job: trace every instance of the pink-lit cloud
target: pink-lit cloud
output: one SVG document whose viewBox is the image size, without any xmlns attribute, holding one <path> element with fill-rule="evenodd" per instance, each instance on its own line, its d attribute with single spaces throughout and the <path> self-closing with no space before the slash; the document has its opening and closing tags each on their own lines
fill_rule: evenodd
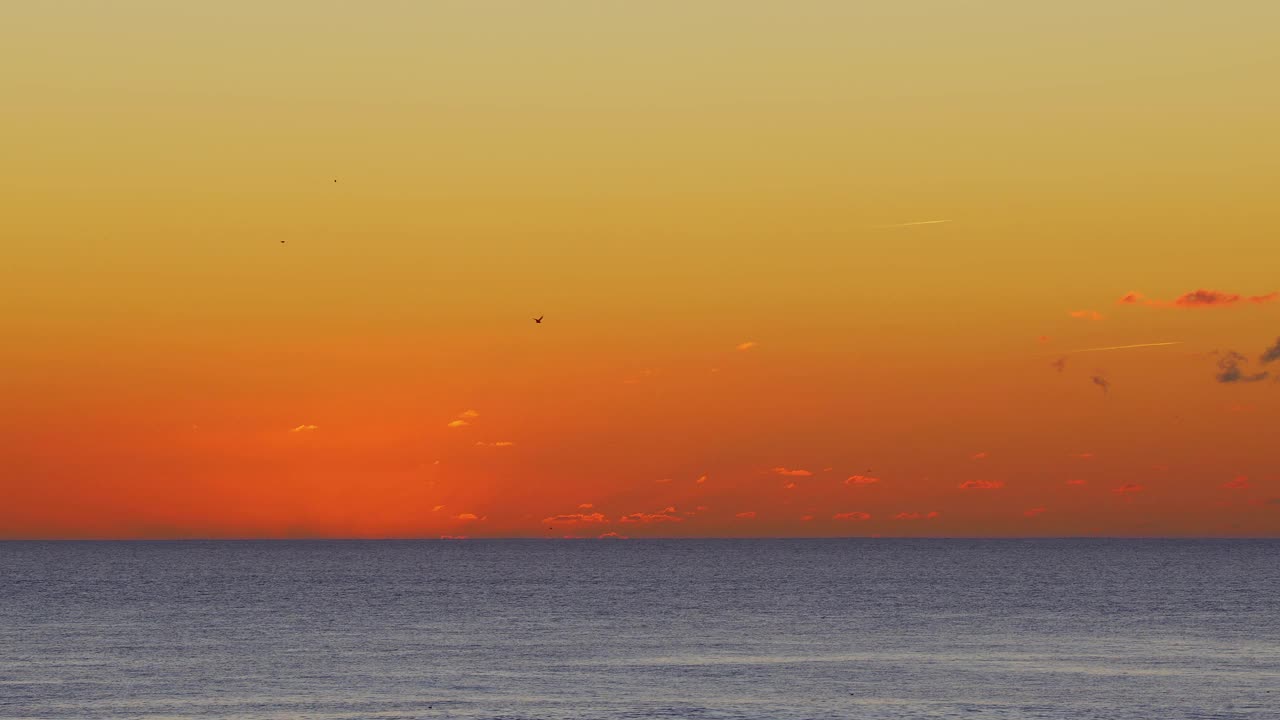
<svg viewBox="0 0 1280 720">
<path fill-rule="evenodd" d="M 447 427 L 452 428 L 459 428 L 464 427 L 469 425 L 470 423 L 465 420 L 460 419 L 456 419 L 447 423 Z"/>
<path fill-rule="evenodd" d="M 1280 292 L 1271 292 L 1259 295 L 1243 296 L 1239 294 L 1207 289 L 1197 289 L 1181 295 L 1171 301 L 1150 299 L 1137 292 L 1130 292 L 1121 297 L 1116 303 L 1126 305 L 1138 305 L 1151 307 L 1188 309 L 1193 308 L 1226 307 L 1237 305 L 1241 303 L 1262 304 L 1280 300 Z"/>
<path fill-rule="evenodd" d="M 735 517 L 739 519 L 756 519 L 757 515 L 756 511 L 744 511 L 744 512 L 735 513 Z"/>
<path fill-rule="evenodd" d="M 757 342 L 752 341 L 748 341 L 738 344 L 735 348 L 736 350 L 742 352 L 750 350 L 758 346 Z"/>
<path fill-rule="evenodd" d="M 1082 486 L 1087 485 L 1087 480 L 1081 479 L 1070 479 L 1066 481 L 1066 485 L 1071 486 Z"/>
<path fill-rule="evenodd" d="M 988 458 L 988 454 L 985 450 L 971 454 L 969 459 L 976 460 L 980 460 Z"/>
<path fill-rule="evenodd" d="M 453 519 L 460 521 L 468 521 L 466 522 L 483 520 L 484 518 L 473 513 L 468 512 L 456 515 Z"/>
<path fill-rule="evenodd" d="M 1112 492 L 1118 494 L 1130 494 L 1144 491 L 1146 486 L 1136 483 L 1128 483 L 1112 489 Z"/>
<path fill-rule="evenodd" d="M 934 519 L 940 517 L 941 513 L 936 511 L 930 511 L 928 512 L 904 512 L 893 515 L 891 519 L 901 521 L 910 521 L 930 519 Z"/>
<path fill-rule="evenodd" d="M 1003 481 L 983 480 L 971 480 L 960 483 L 958 487 L 965 490 L 975 489 L 976 490 L 991 490 L 1003 488 L 1005 483 Z"/>
<path fill-rule="evenodd" d="M 312 432 L 319 429 L 318 426 L 310 424 L 303 424 L 293 428 L 288 432 L 295 433 L 301 433 Z"/>
<path fill-rule="evenodd" d="M 475 444 L 476 447 L 482 447 L 503 448 L 515 446 L 513 441 L 497 441 L 493 442 L 477 441 Z"/>
<path fill-rule="evenodd" d="M 781 466 L 773 468 L 772 472 L 783 476 L 804 477 L 810 477 L 814 474 L 808 470 L 800 469 L 791 469 Z"/>
<path fill-rule="evenodd" d="M 860 511 L 853 511 L 851 512 L 836 513 L 831 517 L 835 520 L 846 521 L 864 521 L 869 520 L 872 518 L 871 514 Z"/>
<path fill-rule="evenodd" d="M 597 523 L 605 523 L 609 522 L 607 518 L 602 513 L 597 512 L 589 514 L 579 513 L 554 515 L 543 519 L 543 523 L 549 524 L 560 523 L 582 523 L 586 524 Z"/>
<path fill-rule="evenodd" d="M 845 480 L 843 484 L 850 485 L 866 485 L 875 484 L 881 482 L 881 478 L 865 475 L 852 475 Z"/>
<path fill-rule="evenodd" d="M 1023 514 L 1026 517 L 1036 517 L 1046 512 L 1046 507 L 1034 507 L 1036 508 L 1031 508 L 1024 511 Z"/>
<path fill-rule="evenodd" d="M 1226 489 L 1246 489 L 1250 488 L 1250 484 L 1247 475 L 1237 475 L 1237 476 L 1223 484 L 1222 487 Z"/>
<path fill-rule="evenodd" d="M 681 522 L 685 519 L 676 514 L 676 507 L 670 506 L 657 513 L 650 513 L 636 512 L 620 517 L 619 521 L 623 523 L 639 523 L 644 524 L 674 522 Z"/>
<path fill-rule="evenodd" d="M 785 483 L 782 487 L 786 490 L 791 490 L 797 488 L 797 483 L 793 481 Z"/>
</svg>

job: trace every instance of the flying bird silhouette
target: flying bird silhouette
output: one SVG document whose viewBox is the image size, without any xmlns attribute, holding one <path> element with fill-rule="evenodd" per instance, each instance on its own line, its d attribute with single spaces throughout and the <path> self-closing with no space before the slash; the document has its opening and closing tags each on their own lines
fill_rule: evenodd
<svg viewBox="0 0 1280 720">
<path fill-rule="evenodd" d="M 541 324 L 544 316 L 540 316 L 536 318 L 533 318 L 534 322 L 538 324 Z"/>
</svg>

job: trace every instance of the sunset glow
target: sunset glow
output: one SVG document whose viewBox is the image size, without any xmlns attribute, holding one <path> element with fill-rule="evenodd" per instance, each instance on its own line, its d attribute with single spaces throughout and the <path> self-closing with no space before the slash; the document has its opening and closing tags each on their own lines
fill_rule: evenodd
<svg viewBox="0 0 1280 720">
<path fill-rule="evenodd" d="M 1280 93 L 1258 89 L 1258 73 L 1280 78 L 1272 3 L 1238 3 L 1231 23 L 1205 21 L 1208 4 L 1167 4 L 1157 17 L 1001 0 L 1002 24 L 953 2 L 917 18 L 904 3 L 820 1 L 784 13 L 785 3 L 274 3 L 254 13 L 235 3 L 83 3 L 71 19 L 50 3 L 14 3 L 0 25 L 0 44 L 28 60 L 0 68 L 5 95 L 0 334 L 0 538 L 114 538 L 855 536 L 1280 536 L 1280 143 Z M 1077 25 L 1106 28 L 1087 49 L 1069 42 Z"/>
</svg>

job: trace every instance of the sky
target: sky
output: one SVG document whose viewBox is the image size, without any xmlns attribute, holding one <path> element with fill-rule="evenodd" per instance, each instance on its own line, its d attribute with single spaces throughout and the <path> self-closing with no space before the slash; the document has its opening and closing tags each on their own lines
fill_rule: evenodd
<svg viewBox="0 0 1280 720">
<path fill-rule="evenodd" d="M 1280 536 L 1280 202 L 1280 63 L 1277 2 L 837 0 L 664 2 L 53 2 L 6 5 L 0 21 L 0 538 L 895 536 Z"/>
</svg>

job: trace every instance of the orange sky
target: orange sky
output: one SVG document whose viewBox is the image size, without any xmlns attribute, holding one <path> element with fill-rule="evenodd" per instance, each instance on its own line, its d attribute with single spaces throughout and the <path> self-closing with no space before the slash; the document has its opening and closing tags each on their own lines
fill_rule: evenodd
<svg viewBox="0 0 1280 720">
<path fill-rule="evenodd" d="M 0 23 L 3 169 L 0 184 L 0 538 L 870 535 L 1280 535 L 1280 360 L 1262 362 L 1280 335 L 1280 203 L 1280 102 L 1275 3 L 1027 2 L 706 3 L 460 2 L 356 4 L 286 2 L 27 4 Z M 1075 350 L 1161 342 L 1179 344 L 1080 353 Z"/>
</svg>

